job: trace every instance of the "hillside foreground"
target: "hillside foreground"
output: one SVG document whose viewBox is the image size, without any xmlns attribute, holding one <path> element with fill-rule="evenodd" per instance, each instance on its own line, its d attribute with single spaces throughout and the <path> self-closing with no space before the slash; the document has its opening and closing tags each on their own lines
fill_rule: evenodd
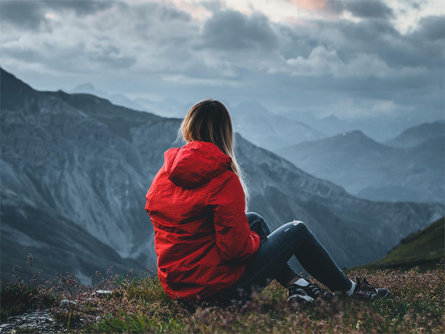
<svg viewBox="0 0 445 334">
<path fill-rule="evenodd" d="M 366 268 L 409 268 L 414 266 L 418 266 L 425 270 L 426 269 L 433 267 L 443 259 L 445 246 L 445 217 L 442 217 L 423 230 L 411 234 L 402 240 L 399 245 L 392 250 L 383 258 L 376 262 L 365 265 Z"/>
<path fill-rule="evenodd" d="M 1 293 L 0 332 L 31 333 L 81 332 L 96 333 L 217 333 L 367 333 L 445 333 L 444 303 L 445 297 L 444 248 L 445 216 L 428 227 L 409 236 L 379 261 L 346 271 L 349 277 L 366 277 L 374 286 L 390 288 L 392 297 L 369 302 L 338 295 L 331 302 L 321 301 L 314 304 L 304 304 L 290 305 L 286 303 L 287 291 L 275 281 L 248 303 L 221 307 L 202 305 L 186 305 L 169 299 L 164 293 L 155 275 L 140 276 L 129 272 L 126 277 L 111 274 L 111 270 L 104 276 L 97 272 L 95 284 L 88 286 L 81 285 L 72 275 L 59 275 L 55 280 L 38 283 L 39 271 L 33 268 L 35 275 L 29 283 L 25 283 L 16 271 L 14 283 L 2 282 Z M 28 264 L 33 267 L 32 255 L 28 257 Z"/>
<path fill-rule="evenodd" d="M 444 300 L 445 300 L 443 262 L 425 272 L 416 267 L 408 270 L 385 269 L 381 270 L 357 268 L 347 273 L 349 277 L 366 276 L 372 284 L 389 288 L 392 293 L 392 298 L 368 302 L 339 296 L 329 302 L 320 302 L 313 305 L 301 304 L 295 306 L 286 304 L 286 290 L 274 282 L 250 302 L 244 305 L 236 305 L 224 308 L 212 306 L 199 306 L 193 309 L 167 298 L 156 278 L 127 275 L 127 277 L 108 275 L 107 279 L 99 275 L 96 284 L 86 287 L 70 276 L 61 276 L 44 284 L 28 283 L 18 280 L 14 283 L 1 283 L 1 321 L 0 332 L 5 333 L 15 329 L 16 333 L 89 332 L 95 333 L 136 332 L 165 333 L 292 333 L 440 333 L 445 332 Z M 10 317 L 25 312 L 29 316 L 35 310 L 41 311 L 33 313 L 42 316 L 32 321 L 26 320 L 24 316 Z"/>
</svg>

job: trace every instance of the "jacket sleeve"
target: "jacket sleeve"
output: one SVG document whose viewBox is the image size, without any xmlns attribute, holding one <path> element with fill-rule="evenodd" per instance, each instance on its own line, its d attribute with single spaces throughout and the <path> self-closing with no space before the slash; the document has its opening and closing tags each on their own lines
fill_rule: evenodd
<svg viewBox="0 0 445 334">
<path fill-rule="evenodd" d="M 245 212 L 245 197 L 243 189 L 237 175 L 233 173 L 209 198 L 208 204 L 213 210 L 213 217 L 217 247 L 220 254 L 223 259 L 229 261 L 244 261 L 252 255 L 258 250 L 260 243 L 260 238 L 258 234 L 250 230 L 249 224 Z"/>
</svg>

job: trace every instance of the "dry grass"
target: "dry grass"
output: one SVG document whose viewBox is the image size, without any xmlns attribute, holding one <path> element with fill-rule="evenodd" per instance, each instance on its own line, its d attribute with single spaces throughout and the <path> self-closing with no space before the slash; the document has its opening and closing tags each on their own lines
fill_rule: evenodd
<svg viewBox="0 0 445 334">
<path fill-rule="evenodd" d="M 445 333 L 444 300 L 444 271 L 442 265 L 428 272 L 420 272 L 415 268 L 408 271 L 388 270 L 369 271 L 365 269 L 355 269 L 347 274 L 351 277 L 364 276 L 376 286 L 388 287 L 392 292 L 392 298 L 370 302 L 365 302 L 341 296 L 328 303 L 320 302 L 314 305 L 303 305 L 291 306 L 286 304 L 286 290 L 274 282 L 253 300 L 245 305 L 234 305 L 225 308 L 199 306 L 193 310 L 167 298 L 156 279 L 128 276 L 124 278 L 116 276 L 101 277 L 94 287 L 81 287 L 73 277 L 59 277 L 57 287 L 50 292 L 54 301 L 52 311 L 58 320 L 68 329 L 75 332 L 116 332 L 131 333 L 135 332 L 164 333 L 288 333 L 292 332 L 307 333 Z M 57 306 L 64 297 L 77 302 L 64 309 Z M 110 295 L 99 296 L 94 292 L 98 289 L 109 289 L 113 291 Z"/>
</svg>

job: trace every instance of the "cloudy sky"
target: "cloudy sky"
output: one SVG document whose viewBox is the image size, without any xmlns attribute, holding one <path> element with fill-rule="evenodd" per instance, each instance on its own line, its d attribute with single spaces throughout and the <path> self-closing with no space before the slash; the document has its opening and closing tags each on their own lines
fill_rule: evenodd
<svg viewBox="0 0 445 334">
<path fill-rule="evenodd" d="M 220 99 L 229 104 L 252 100 L 258 101 L 273 112 L 310 113 L 318 117 L 334 113 L 343 118 L 408 115 L 424 115 L 425 119 L 444 118 L 445 5 L 442 0 L 357 0 L 234 0 L 216 1 L 170 0 L 166 1 L 132 0 L 89 1 L 85 0 L 0 0 L 1 30 L 1 66 L 40 90 L 70 89 L 87 81 L 102 91 L 124 94 L 131 98 L 146 98 L 157 101 L 171 97 L 185 104 L 209 97 Z"/>
</svg>

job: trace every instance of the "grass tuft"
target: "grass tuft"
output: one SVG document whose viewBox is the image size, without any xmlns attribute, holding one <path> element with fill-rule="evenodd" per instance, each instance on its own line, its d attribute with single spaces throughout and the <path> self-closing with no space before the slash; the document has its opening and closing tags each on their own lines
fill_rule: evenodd
<svg viewBox="0 0 445 334">
<path fill-rule="evenodd" d="M 2 282 L 0 289 L 0 320 L 3 322 L 9 317 L 21 314 L 30 310 L 51 307 L 57 299 L 54 293 L 49 289 L 44 286 L 39 286 L 35 284 L 27 285 L 22 280 L 14 283 Z"/>
</svg>

